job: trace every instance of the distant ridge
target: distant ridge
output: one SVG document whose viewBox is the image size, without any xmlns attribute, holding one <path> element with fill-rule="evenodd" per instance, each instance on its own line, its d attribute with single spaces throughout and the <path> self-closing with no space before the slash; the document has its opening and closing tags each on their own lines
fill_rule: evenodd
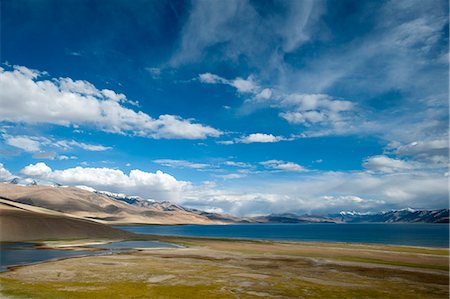
<svg viewBox="0 0 450 299">
<path fill-rule="evenodd" d="M 224 215 L 221 220 L 209 218 L 202 213 L 194 210 L 187 209 L 178 205 L 173 204 L 167 201 L 161 202 L 146 200 L 139 197 L 129 196 L 85 188 L 62 186 L 57 186 L 56 184 L 46 185 L 29 184 L 23 185 L 15 181 L 15 183 L 4 183 L 0 184 L 0 196 L 14 202 L 42 208 L 63 213 L 71 217 L 82 218 L 106 224 L 114 225 L 125 224 L 212 224 L 235 223 L 234 219 L 227 219 Z"/>
<path fill-rule="evenodd" d="M 240 217 L 191 209 L 166 201 L 159 201 L 105 191 L 100 191 L 84 186 L 70 187 L 48 182 L 43 185 L 35 181 L 29 181 L 23 182 L 16 177 L 9 183 L 0 183 L 0 196 L 15 202 L 43 208 L 63 213 L 69 216 L 87 219 L 106 224 L 116 225 L 121 224 L 221 224 L 244 223 L 449 223 L 449 209 L 425 210 L 404 209 L 377 213 L 360 213 L 353 211 L 322 215 L 298 215 L 291 213 L 274 214 L 252 217 Z"/>
<path fill-rule="evenodd" d="M 449 223 L 449 209 L 423 210 L 416 210 L 408 208 L 407 209 L 397 210 L 372 214 L 367 213 L 363 214 L 353 213 L 355 214 L 343 213 L 333 215 L 329 215 L 331 218 L 338 219 L 343 222 L 350 223 L 372 222 L 383 223 Z"/>
<path fill-rule="evenodd" d="M 265 223 L 269 222 L 280 223 L 449 223 L 449 209 L 424 210 L 403 209 L 385 212 L 373 213 L 342 212 L 337 214 L 317 215 L 299 215 L 287 213 L 285 214 L 273 214 L 265 216 L 254 217 L 255 222 L 260 222 Z"/>
</svg>

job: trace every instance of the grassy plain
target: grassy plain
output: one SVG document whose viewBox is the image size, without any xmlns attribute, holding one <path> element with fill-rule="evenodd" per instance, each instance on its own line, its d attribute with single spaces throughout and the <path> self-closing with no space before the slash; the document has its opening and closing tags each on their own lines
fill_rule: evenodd
<svg viewBox="0 0 450 299">
<path fill-rule="evenodd" d="M 418 298 L 449 298 L 449 251 L 444 249 L 395 246 L 328 243 L 303 243 L 190 238 L 147 236 L 148 238 L 180 244 L 187 247 L 180 249 L 154 249 L 100 256 L 79 257 L 20 267 L 0 274 L 1 293 L 4 298 L 192 298 Z M 47 242 L 46 246 L 61 246 L 83 248 L 83 243 L 95 242 L 95 240 L 60 241 Z"/>
</svg>

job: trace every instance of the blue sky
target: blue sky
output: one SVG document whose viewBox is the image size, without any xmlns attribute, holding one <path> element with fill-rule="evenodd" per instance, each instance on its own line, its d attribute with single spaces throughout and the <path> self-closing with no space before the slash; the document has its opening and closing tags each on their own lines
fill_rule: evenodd
<svg viewBox="0 0 450 299">
<path fill-rule="evenodd" d="M 290 212 L 321 213 L 345 210 L 374 211 L 403 208 L 448 208 L 448 1 L 440 1 L 65 1 L 2 1 L 0 97 L 0 178 L 5 181 L 15 177 L 53 181 L 68 185 L 86 185 L 99 189 L 176 202 L 190 207 L 242 215 Z"/>
</svg>

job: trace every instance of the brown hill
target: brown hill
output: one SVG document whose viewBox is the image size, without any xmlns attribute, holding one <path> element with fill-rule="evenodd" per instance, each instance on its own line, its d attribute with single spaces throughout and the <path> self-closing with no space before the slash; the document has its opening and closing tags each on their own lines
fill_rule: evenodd
<svg viewBox="0 0 450 299">
<path fill-rule="evenodd" d="M 16 241 L 52 239 L 96 238 L 105 238 L 112 239 L 130 237 L 132 234 L 121 230 L 115 229 L 109 226 L 85 219 L 70 217 L 64 214 L 46 209 L 18 203 L 0 198 L 0 241 Z"/>
<path fill-rule="evenodd" d="M 57 187 L 37 185 L 26 186 L 4 183 L 0 185 L 0 196 L 16 202 L 43 208 L 63 213 L 69 216 L 88 219 L 107 224 L 208 224 L 232 222 L 225 219 L 210 219 L 205 215 L 165 202 L 161 203 L 155 202 L 154 203 L 142 200 L 136 203 L 132 204 L 119 200 L 107 195 L 93 192 L 73 187 Z"/>
</svg>

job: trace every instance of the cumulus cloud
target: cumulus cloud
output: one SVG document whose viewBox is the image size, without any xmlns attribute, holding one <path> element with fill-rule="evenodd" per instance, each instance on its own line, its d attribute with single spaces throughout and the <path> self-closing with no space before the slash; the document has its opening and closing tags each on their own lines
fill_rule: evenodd
<svg viewBox="0 0 450 299">
<path fill-rule="evenodd" d="M 353 102 L 333 99 L 330 96 L 322 94 L 290 94 L 279 101 L 276 105 L 286 112 L 280 112 L 279 115 L 290 123 L 295 124 L 304 124 L 308 126 L 318 124 L 328 123 L 336 127 L 338 126 L 340 122 L 347 122 L 344 116 L 344 112 L 349 112 L 353 110 L 354 106 Z"/>
<path fill-rule="evenodd" d="M 49 167 L 44 163 L 40 162 L 35 164 L 31 164 L 23 168 L 20 172 L 24 175 L 28 177 L 45 178 L 47 178 L 52 172 L 51 168 Z"/>
<path fill-rule="evenodd" d="M 269 169 L 279 170 L 281 171 L 296 172 L 307 171 L 307 169 L 300 165 L 292 162 L 287 162 L 280 160 L 270 160 L 266 161 L 260 162 L 260 164 Z"/>
<path fill-rule="evenodd" d="M 225 140 L 217 141 L 217 143 L 225 145 L 230 145 L 238 143 L 248 144 L 253 143 L 274 143 L 282 141 L 290 141 L 294 139 L 293 137 L 288 138 L 281 136 L 276 136 L 272 134 L 260 133 L 251 133 L 253 134 L 246 135 L 230 140 Z"/>
<path fill-rule="evenodd" d="M 0 181 L 5 181 L 9 180 L 13 178 L 13 175 L 6 169 L 2 163 L 0 163 Z"/>
<path fill-rule="evenodd" d="M 280 136 L 275 136 L 271 134 L 259 133 L 254 133 L 235 139 L 236 144 L 237 143 L 246 143 L 244 144 L 253 143 L 273 143 L 281 141 L 286 140 L 284 137 Z"/>
<path fill-rule="evenodd" d="M 137 169 L 131 170 L 128 175 L 119 169 L 103 168 L 75 167 L 62 170 L 53 170 L 44 163 L 40 162 L 35 164 L 31 164 L 23 168 L 20 172 L 25 177 L 35 178 L 53 181 L 61 184 L 65 184 L 74 186 L 79 185 L 85 185 L 100 190 L 106 190 L 131 194 L 136 194 L 147 197 L 155 198 L 163 200 L 177 200 L 181 192 L 191 188 L 191 183 L 183 181 L 179 181 L 172 176 L 159 170 L 154 173 L 144 171 Z"/>
<path fill-rule="evenodd" d="M 248 190 L 247 192 L 213 188 L 194 189 L 187 193 L 183 200 L 183 204 L 200 209 L 209 208 L 213 207 L 234 215 L 248 216 L 263 215 L 274 213 L 280 213 L 291 212 L 299 214 L 308 213 L 335 213 L 343 210 L 374 211 L 379 211 L 389 205 L 385 201 L 376 199 L 365 198 L 361 196 L 349 195 L 331 195 L 321 196 L 313 193 L 315 191 L 306 190 L 302 183 L 298 184 L 296 189 L 304 190 L 300 193 L 296 193 L 292 190 L 296 183 L 292 183 L 276 185 L 271 183 L 269 189 L 267 186 L 258 190 Z M 325 187 L 325 184 L 318 186 L 319 187 Z M 280 189 L 287 187 L 284 191 Z"/>
<path fill-rule="evenodd" d="M 96 189 L 141 196 L 162 200 L 169 200 L 188 207 L 202 209 L 220 209 L 225 212 L 237 215 L 256 215 L 287 212 L 304 213 L 331 213 L 354 210 L 364 212 L 406 208 L 431 209 L 448 207 L 448 178 L 442 173 L 429 172 L 421 170 L 414 172 L 382 172 L 374 173 L 369 171 L 351 172 L 301 172 L 290 178 L 281 180 L 267 179 L 253 175 L 244 177 L 232 175 L 222 178 L 227 179 L 239 178 L 239 180 L 230 180 L 226 188 L 218 186 L 211 181 L 201 185 L 194 185 L 189 182 L 178 180 L 169 174 L 158 171 L 154 173 L 135 169 L 127 174 L 118 169 L 79 167 L 57 170 L 52 169 L 44 163 L 29 164 L 20 171 L 21 175 L 31 178 L 49 180 L 69 185 L 85 185 Z M 4 180 L 12 178 L 11 173 L 0 164 L 0 177 Z M 267 165 L 284 165 L 279 160 Z"/>
<path fill-rule="evenodd" d="M 414 169 L 415 165 L 411 162 L 391 158 L 384 155 L 369 157 L 363 164 L 365 168 L 372 171 L 376 171 L 390 173 L 398 171 L 406 171 Z"/>
<path fill-rule="evenodd" d="M 406 144 L 390 143 L 388 150 L 394 153 L 399 156 L 405 156 L 414 157 L 415 159 L 428 161 L 431 162 L 441 161 L 448 164 L 449 154 L 449 144 L 448 135 L 443 137 L 416 141 Z"/>
<path fill-rule="evenodd" d="M 241 78 L 237 78 L 233 80 L 226 79 L 214 74 L 209 73 L 199 74 L 199 82 L 211 84 L 225 84 L 234 87 L 238 93 L 248 97 L 244 102 L 243 109 L 255 109 L 261 107 L 268 107 L 279 110 L 279 116 L 287 121 L 291 124 L 299 125 L 300 124 L 307 127 L 314 127 L 312 131 L 319 131 L 322 135 L 347 133 L 353 129 L 350 124 L 356 121 L 355 104 L 350 101 L 337 99 L 325 94 L 314 94 L 288 93 L 270 88 L 265 88 L 256 83 L 252 76 L 245 80 Z M 317 132 L 309 134 L 317 136 Z"/>
<path fill-rule="evenodd" d="M 0 117 L 0 121 L 5 121 L 34 124 L 45 123 L 64 126 L 77 125 L 94 127 L 103 131 L 118 134 L 131 134 L 149 138 L 186 139 L 203 139 L 209 137 L 217 137 L 222 134 L 219 130 L 173 115 L 162 115 L 155 119 L 141 111 L 137 112 L 124 106 L 129 100 L 123 95 L 110 90 L 99 90 L 89 82 L 81 80 L 73 80 L 69 78 L 54 78 L 50 80 L 40 79 L 43 73 L 23 67 L 16 66 L 11 70 L 0 69 L 0 87 L 2 91 Z"/>
<path fill-rule="evenodd" d="M 153 162 L 161 165 L 170 167 L 175 168 L 187 168 L 200 169 L 210 167 L 210 165 L 208 164 L 200 163 L 196 163 L 185 160 L 162 159 L 156 159 L 158 160 L 153 160 Z"/>
</svg>

